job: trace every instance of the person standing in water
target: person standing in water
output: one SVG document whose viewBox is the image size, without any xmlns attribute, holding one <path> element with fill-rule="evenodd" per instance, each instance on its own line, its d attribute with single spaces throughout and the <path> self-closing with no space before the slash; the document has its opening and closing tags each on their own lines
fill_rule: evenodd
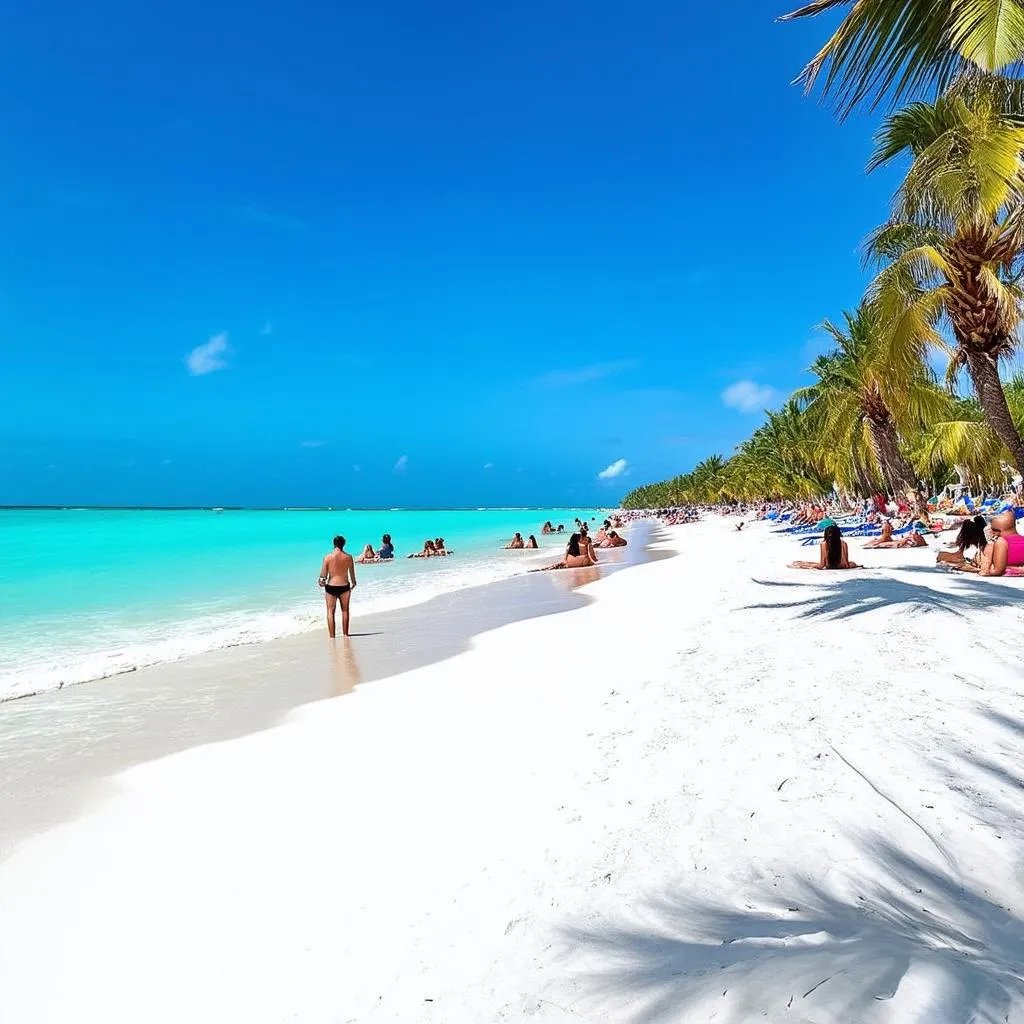
<svg viewBox="0 0 1024 1024">
<path fill-rule="evenodd" d="M 357 584 L 353 557 L 344 551 L 346 541 L 344 537 L 339 535 L 333 538 L 334 550 L 324 557 L 318 584 L 325 592 L 327 623 L 330 638 L 335 638 L 336 634 L 335 616 L 337 604 L 341 602 L 343 636 L 349 637 L 349 612 L 351 593 Z"/>
</svg>

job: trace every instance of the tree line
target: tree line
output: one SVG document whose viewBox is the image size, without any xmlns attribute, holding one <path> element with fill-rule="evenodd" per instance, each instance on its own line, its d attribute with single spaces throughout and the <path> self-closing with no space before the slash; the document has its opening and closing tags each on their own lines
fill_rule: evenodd
<svg viewBox="0 0 1024 1024">
<path fill-rule="evenodd" d="M 1024 375 L 1006 375 L 1007 362 L 1018 346 L 1024 298 L 1024 83 L 1015 74 L 1024 55 L 1024 0 L 818 0 L 782 20 L 811 16 L 833 9 L 849 9 L 843 22 L 802 73 L 808 89 L 819 83 L 842 116 L 859 104 L 892 106 L 876 136 L 868 172 L 902 158 L 909 164 L 886 220 L 867 237 L 864 256 L 874 275 L 857 308 L 823 325 L 835 347 L 809 367 L 813 382 L 796 392 L 726 459 L 716 454 L 674 479 L 639 487 L 622 499 L 625 507 L 656 507 L 693 502 L 813 497 L 838 488 L 856 494 L 915 492 L 920 481 L 935 489 L 954 481 L 986 486 L 1003 485 L 1013 472 L 1024 474 Z M 931 367 L 935 360 L 946 364 L 942 381 Z"/>
</svg>

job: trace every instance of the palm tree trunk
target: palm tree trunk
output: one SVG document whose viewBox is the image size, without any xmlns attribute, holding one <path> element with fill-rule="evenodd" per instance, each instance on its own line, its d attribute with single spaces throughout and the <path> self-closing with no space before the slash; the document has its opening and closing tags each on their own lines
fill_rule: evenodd
<svg viewBox="0 0 1024 1024">
<path fill-rule="evenodd" d="M 966 362 L 975 392 L 989 425 L 1010 453 L 1011 460 L 1018 472 L 1024 473 L 1024 443 L 1011 415 L 998 371 L 997 360 L 986 353 L 968 349 L 966 353 Z"/>
<path fill-rule="evenodd" d="M 894 492 L 901 492 L 910 498 L 916 514 L 927 523 L 928 515 L 927 499 L 920 492 L 913 469 L 899 447 L 899 439 L 895 429 L 891 422 L 882 423 L 875 420 L 869 420 L 872 442 L 884 474 L 890 482 Z"/>
</svg>

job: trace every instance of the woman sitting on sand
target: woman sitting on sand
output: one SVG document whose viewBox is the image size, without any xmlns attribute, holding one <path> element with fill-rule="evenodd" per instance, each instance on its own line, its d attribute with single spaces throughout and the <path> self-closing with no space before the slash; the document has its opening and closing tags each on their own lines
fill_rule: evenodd
<svg viewBox="0 0 1024 1024">
<path fill-rule="evenodd" d="M 883 523 L 882 528 L 882 532 L 880 536 L 871 540 L 864 545 L 864 549 L 890 548 L 895 547 L 896 543 L 893 539 L 893 525 L 891 520 L 887 519 Z"/>
<path fill-rule="evenodd" d="M 800 561 L 790 563 L 789 568 L 822 570 L 833 569 L 855 569 L 864 567 L 849 561 L 847 543 L 843 541 L 840 528 L 833 523 L 825 529 L 823 539 L 820 545 L 818 562 Z"/>
<path fill-rule="evenodd" d="M 986 534 L 986 526 L 984 518 L 979 515 L 971 519 L 964 521 L 956 538 L 953 551 L 940 551 L 936 558 L 936 564 L 946 564 L 959 567 L 969 564 L 978 567 L 985 554 L 989 544 Z"/>
<path fill-rule="evenodd" d="M 555 564 L 531 571 L 544 571 L 569 568 L 583 568 L 597 564 L 597 560 L 589 541 L 581 544 L 581 534 L 573 533 L 570 537 L 566 550 L 565 557 Z"/>
<path fill-rule="evenodd" d="M 924 538 L 923 532 L 927 532 L 927 526 L 918 520 L 913 523 L 912 529 L 897 540 L 893 536 L 893 526 L 891 520 L 885 520 L 881 536 L 865 544 L 865 549 L 891 549 L 913 547 L 927 547 L 927 543 Z"/>
<path fill-rule="evenodd" d="M 358 563 L 364 564 L 377 561 L 377 556 L 373 547 L 372 544 L 366 544 L 361 555 L 357 560 Z"/>
<path fill-rule="evenodd" d="M 538 549 L 539 547 L 538 543 L 534 535 L 529 535 L 528 539 L 525 545 L 525 549 Z"/>
<path fill-rule="evenodd" d="M 516 532 L 511 542 L 505 546 L 507 550 L 514 550 L 523 549 L 525 545 L 520 533 Z"/>
</svg>

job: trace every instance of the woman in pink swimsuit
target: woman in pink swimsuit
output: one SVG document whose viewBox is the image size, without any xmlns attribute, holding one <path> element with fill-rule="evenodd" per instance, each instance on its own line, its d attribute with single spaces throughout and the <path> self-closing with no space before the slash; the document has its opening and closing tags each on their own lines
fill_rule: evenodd
<svg viewBox="0 0 1024 1024">
<path fill-rule="evenodd" d="M 983 576 L 1024 576 L 1024 536 L 1018 533 L 1016 527 L 1016 515 L 1012 509 L 995 516 L 989 525 L 994 540 L 985 551 L 978 569 L 966 565 L 960 568 L 964 571 L 973 571 Z"/>
</svg>

